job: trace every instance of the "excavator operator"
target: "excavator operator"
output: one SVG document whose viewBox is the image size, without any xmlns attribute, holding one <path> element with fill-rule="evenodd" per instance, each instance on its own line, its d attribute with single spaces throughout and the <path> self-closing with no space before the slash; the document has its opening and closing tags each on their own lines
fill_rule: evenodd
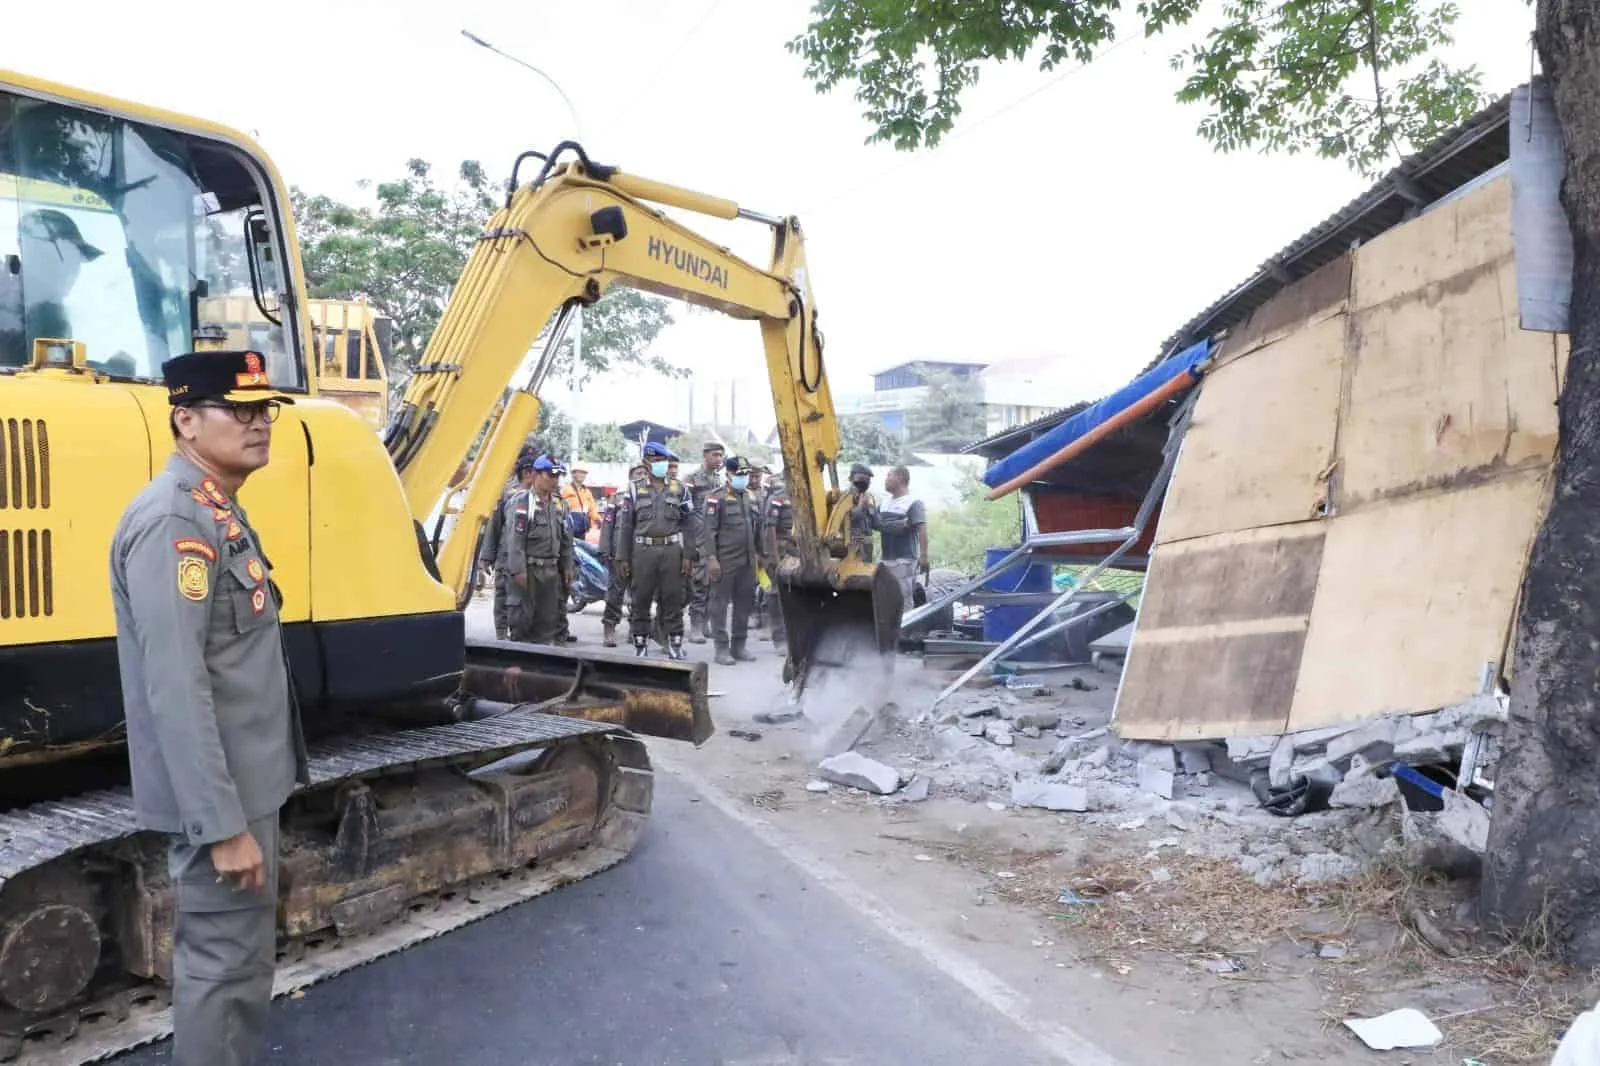
<svg viewBox="0 0 1600 1066">
<path fill-rule="evenodd" d="M 615 545 L 620 571 L 631 589 L 630 634 L 637 658 L 646 656 L 651 628 L 651 605 L 656 604 L 661 625 L 667 636 L 669 658 L 680 660 L 687 658 L 683 646 L 685 588 L 699 555 L 699 520 L 689 488 L 668 474 L 669 464 L 677 459 L 665 446 L 653 442 L 645 444 L 642 457 L 648 465 L 648 483 L 630 488 L 628 504 L 619 511 L 615 533 Z"/>
</svg>

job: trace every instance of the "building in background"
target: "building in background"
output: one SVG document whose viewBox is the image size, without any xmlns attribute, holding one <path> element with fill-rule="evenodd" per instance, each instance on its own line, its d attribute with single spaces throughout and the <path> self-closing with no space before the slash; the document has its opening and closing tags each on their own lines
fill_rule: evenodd
<svg viewBox="0 0 1600 1066">
<path fill-rule="evenodd" d="M 835 406 L 840 415 L 872 416 L 893 433 L 904 434 L 907 430 L 907 415 L 927 400 L 929 376 L 944 375 L 963 380 L 974 380 L 980 389 L 985 432 L 991 435 L 1029 422 L 1067 406 L 1077 398 L 1065 378 L 1067 361 L 1056 355 L 1010 358 L 997 363 L 914 360 L 892 366 L 873 374 L 873 392 L 835 397 Z"/>
</svg>

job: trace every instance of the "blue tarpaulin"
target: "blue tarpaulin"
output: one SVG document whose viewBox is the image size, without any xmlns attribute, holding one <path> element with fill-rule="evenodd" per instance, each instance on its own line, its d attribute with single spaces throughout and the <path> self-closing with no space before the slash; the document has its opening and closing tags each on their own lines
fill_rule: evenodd
<svg viewBox="0 0 1600 1066">
<path fill-rule="evenodd" d="M 982 476 L 984 483 L 992 489 L 1025 472 L 1151 394 L 1179 375 L 1186 374 L 1195 382 L 1201 377 L 1195 367 L 1210 355 L 1211 341 L 1203 340 L 1184 351 L 1164 361 L 1124 387 L 1069 418 L 1053 429 L 992 464 Z"/>
</svg>

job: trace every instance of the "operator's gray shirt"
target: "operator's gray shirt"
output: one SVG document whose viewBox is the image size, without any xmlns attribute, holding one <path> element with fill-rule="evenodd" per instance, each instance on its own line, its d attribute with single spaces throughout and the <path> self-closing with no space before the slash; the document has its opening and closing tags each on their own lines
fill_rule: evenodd
<svg viewBox="0 0 1600 1066">
<path fill-rule="evenodd" d="M 269 564 L 241 506 L 191 462 L 175 452 L 164 469 L 130 502 L 115 532 L 110 555 L 111 581 L 135 810 L 142 828 L 182 835 L 192 844 L 213 844 L 245 831 L 248 822 L 275 813 L 307 771 L 299 716 L 291 700 L 290 683 L 279 623 L 277 589 L 271 582 Z"/>
</svg>

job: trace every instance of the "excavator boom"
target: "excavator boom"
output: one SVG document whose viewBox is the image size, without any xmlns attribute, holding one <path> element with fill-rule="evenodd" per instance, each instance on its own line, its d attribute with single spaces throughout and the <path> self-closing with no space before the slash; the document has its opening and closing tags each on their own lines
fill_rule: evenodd
<svg viewBox="0 0 1600 1066">
<path fill-rule="evenodd" d="M 485 428 L 482 412 L 494 408 L 507 381 L 524 374 L 516 393 L 533 394 L 550 369 L 561 335 L 557 328 L 534 366 L 524 366 L 529 349 L 552 317 L 597 299 L 618 283 L 758 323 L 794 512 L 796 553 L 780 564 L 777 577 L 790 638 L 789 676 L 804 682 L 815 646 L 831 631 L 830 644 L 867 642 L 882 656 L 894 648 L 901 608 L 898 584 L 840 542 L 849 497 L 841 493 L 837 467 L 840 439 L 799 222 L 742 209 L 735 202 L 598 166 L 569 141 L 547 156 L 525 152 L 543 163 L 534 181 L 513 189 L 484 230 L 385 436 L 413 513 L 420 518 L 436 510 L 463 456 Z M 498 495 L 477 485 L 481 479 L 498 488 L 508 474 L 517 434 L 533 429 L 527 411 L 519 418 L 506 403 L 488 437 L 499 443 L 491 462 L 477 463 L 456 528 L 440 550 L 442 575 L 463 595 L 470 577 L 470 553 Z M 765 225 L 772 233 L 772 263 L 763 270 L 716 244 L 651 204 Z M 557 163 L 569 151 L 576 159 Z"/>
</svg>

